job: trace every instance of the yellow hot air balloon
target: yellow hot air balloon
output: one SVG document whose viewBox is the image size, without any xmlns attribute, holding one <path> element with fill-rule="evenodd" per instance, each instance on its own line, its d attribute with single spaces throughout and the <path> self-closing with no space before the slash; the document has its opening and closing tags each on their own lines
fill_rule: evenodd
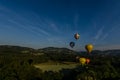
<svg viewBox="0 0 120 80">
<path fill-rule="evenodd" d="M 91 53 L 93 49 L 93 45 L 91 44 L 89 44 L 85 46 L 85 50 L 86 49 L 88 53 Z"/>
<path fill-rule="evenodd" d="M 86 58 L 79 58 L 80 63 L 83 65 L 86 63 Z"/>
</svg>

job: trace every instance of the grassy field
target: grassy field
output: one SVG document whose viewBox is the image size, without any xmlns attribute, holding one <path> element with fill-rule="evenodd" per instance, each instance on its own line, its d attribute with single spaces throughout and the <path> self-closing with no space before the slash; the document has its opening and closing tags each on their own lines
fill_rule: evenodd
<svg viewBox="0 0 120 80">
<path fill-rule="evenodd" d="M 37 64 L 34 65 L 35 67 L 40 69 L 44 72 L 45 71 L 56 71 L 57 72 L 63 69 L 70 69 L 74 68 L 78 65 L 80 65 L 78 63 L 68 62 L 61 63 L 53 62 L 49 62 L 45 63 Z"/>
</svg>

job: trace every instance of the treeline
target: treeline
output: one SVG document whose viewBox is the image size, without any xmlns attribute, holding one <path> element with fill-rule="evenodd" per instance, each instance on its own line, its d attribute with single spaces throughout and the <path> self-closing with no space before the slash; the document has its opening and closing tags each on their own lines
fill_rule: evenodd
<svg viewBox="0 0 120 80">
<path fill-rule="evenodd" d="M 33 65 L 37 63 L 41 63 L 49 61 L 49 60 L 61 62 L 68 61 L 76 62 L 75 59 L 75 55 L 71 54 L 63 54 L 65 53 L 58 54 L 54 53 L 50 53 L 48 54 L 41 55 L 23 54 L 0 54 L 0 80 L 119 80 L 120 78 L 120 60 L 119 56 L 96 56 L 98 55 L 93 56 L 77 55 L 78 56 L 85 57 L 89 57 L 91 60 L 90 64 L 82 66 L 80 65 L 73 69 L 62 69 L 61 71 L 57 72 L 50 71 L 42 72 L 42 70 L 35 68 Z"/>
<path fill-rule="evenodd" d="M 50 57 L 47 57 L 47 55 L 39 55 L 35 56 L 37 55 L 27 54 L 0 54 L 0 80 L 62 80 L 63 76 L 60 72 L 53 72 L 51 71 L 43 72 L 39 69 L 35 68 L 33 65 L 38 63 L 42 63 L 46 62 L 50 60 Z"/>
<path fill-rule="evenodd" d="M 109 52 L 105 52 L 107 53 L 102 52 L 102 56 L 100 53 L 99 55 L 99 51 L 94 52 L 89 55 L 85 52 L 79 53 L 76 54 L 75 52 L 68 49 L 62 48 L 63 49 L 49 48 L 38 50 L 37 51 L 33 49 L 27 48 L 20 49 L 15 47 L 16 46 L 10 47 L 8 45 L 6 50 L 6 46 L 1 48 L 0 49 L 0 80 L 120 80 L 120 60 L 119 55 L 109 55 L 110 54 L 104 55 Z M 71 69 L 63 69 L 58 72 L 49 71 L 43 72 L 41 70 L 34 67 L 34 64 L 37 64 L 46 62 L 51 61 L 64 62 L 74 62 L 78 63 L 80 62 L 76 60 L 76 56 L 88 58 L 91 60 L 89 64 L 87 65 L 79 65 L 75 67 L 77 68 Z M 40 53 L 40 55 L 36 54 L 39 53 Z M 119 52 L 120 51 L 116 52 L 119 53 Z M 32 55 L 31 53 L 32 51 Z M 114 54 L 114 52 L 112 53 Z"/>
</svg>

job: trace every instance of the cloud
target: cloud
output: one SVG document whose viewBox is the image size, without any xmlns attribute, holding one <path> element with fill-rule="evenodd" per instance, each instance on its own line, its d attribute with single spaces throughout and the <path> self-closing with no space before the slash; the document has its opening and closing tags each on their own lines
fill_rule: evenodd
<svg viewBox="0 0 120 80">
<path fill-rule="evenodd" d="M 105 33 L 104 34 L 102 38 L 101 36 L 101 40 L 105 40 L 110 34 L 113 30 L 113 27 L 111 30 Z"/>
<path fill-rule="evenodd" d="M 107 30 L 105 34 L 104 32 L 103 38 L 102 36 L 101 40 L 105 40 L 110 34 L 114 32 L 115 29 L 115 31 L 118 30 L 120 27 L 119 28 L 120 24 L 117 24 L 117 25 L 113 27 L 108 31 Z"/>
<path fill-rule="evenodd" d="M 9 22 L 10 25 L 6 24 L 4 24 L 10 27 L 13 27 L 15 29 L 21 29 L 25 31 L 32 32 L 30 33 L 36 34 L 40 36 L 45 35 L 50 36 L 50 33 L 47 31 L 41 28 L 43 28 L 43 25 L 41 25 L 43 24 L 45 24 L 47 23 L 44 23 L 43 22 L 36 14 L 31 14 L 31 17 L 35 17 L 32 19 L 36 19 L 32 21 L 31 20 L 21 15 L 18 14 L 20 13 L 17 13 L 7 8 L 2 7 L 1 9 L 0 7 L 1 12 L 3 12 L 2 15 L 3 15 L 1 19 L 1 20 L 5 19 L 3 20 L 8 22 L 7 23 Z M 38 23 L 42 23 L 40 24 Z"/>
<path fill-rule="evenodd" d="M 40 28 L 29 25 L 29 28 L 31 26 L 31 30 L 39 34 L 46 35 L 46 36 L 50 36 L 50 33 L 42 29 L 40 29 Z"/>
<path fill-rule="evenodd" d="M 56 32 L 60 32 L 57 25 L 54 23 L 50 23 L 51 24 L 49 24 L 51 28 L 52 26 L 52 29 Z"/>
<path fill-rule="evenodd" d="M 42 16 L 40 16 L 37 14 L 33 12 L 32 11 L 32 16 L 33 14 L 34 18 L 38 19 L 36 21 L 37 24 L 34 24 L 40 26 L 39 28 L 44 26 L 45 29 L 49 29 L 48 28 L 53 31 L 56 32 L 60 33 L 58 32 L 60 32 L 59 27 L 59 25 L 57 23 L 50 19 L 46 18 Z"/>
<path fill-rule="evenodd" d="M 0 11 L 5 12 L 10 12 L 12 11 L 7 8 L 7 7 L 0 5 Z"/>
<path fill-rule="evenodd" d="M 26 26 L 29 26 L 31 30 L 38 33 L 39 34 L 40 33 L 44 35 L 50 36 L 50 32 L 48 32 L 46 28 L 43 27 L 49 26 L 47 24 L 43 19 L 44 18 L 40 18 L 37 14 L 33 13 L 32 14 L 31 16 L 35 18 L 32 19 L 36 19 L 32 21 L 27 19 L 23 18 L 25 22 L 21 22 L 28 25 Z M 34 22 L 33 23 L 33 21 L 34 21 Z M 42 29 L 43 28 L 45 29 Z"/>
<path fill-rule="evenodd" d="M 104 26 L 103 27 L 99 29 L 94 38 L 94 44 L 101 38 L 103 34 Z"/>
<path fill-rule="evenodd" d="M 38 35 L 38 36 L 44 36 L 44 35 L 47 35 L 48 36 L 51 35 L 47 31 L 43 30 L 43 29 L 37 28 L 37 26 L 33 25 L 22 23 L 21 22 L 15 20 L 9 19 L 8 20 L 12 24 L 13 24 L 12 26 L 9 26 L 9 27 L 13 27 L 13 29 L 18 29 L 19 31 L 21 30 L 24 30 L 26 32 L 26 31 L 31 33 L 35 35 Z M 16 26 L 13 26 L 13 25 L 16 25 Z M 19 30 L 20 29 L 20 30 Z"/>
<path fill-rule="evenodd" d="M 47 18 L 46 23 L 48 23 L 48 26 L 53 32 L 61 34 L 61 28 L 60 30 L 61 25 L 60 24 L 55 22 L 51 20 L 48 20 Z"/>
<path fill-rule="evenodd" d="M 33 12 L 32 11 L 32 16 L 33 14 L 34 18 L 37 18 L 36 22 L 34 22 L 38 24 L 33 24 L 39 26 L 38 28 L 50 29 L 49 30 L 49 31 L 58 33 L 62 33 L 61 32 L 59 28 L 61 26 L 57 24 L 57 23 L 50 19 L 46 18 L 42 16 L 40 16 L 37 14 Z"/>
<path fill-rule="evenodd" d="M 102 38 L 100 39 L 102 40 L 106 39 L 109 35 L 109 31 L 108 33 L 104 34 Z"/>
<path fill-rule="evenodd" d="M 18 26 L 16 27 L 13 28 L 18 28 L 19 26 L 19 29 L 21 29 L 31 32 L 38 34 L 40 33 L 41 34 L 49 36 L 51 34 L 45 29 L 41 29 L 46 26 L 48 27 L 49 26 L 47 22 L 45 21 L 43 17 L 41 17 L 37 14 L 33 12 L 28 12 L 31 14 L 27 15 L 31 17 L 28 17 L 24 15 L 19 15 L 21 14 L 14 12 L 16 11 L 13 11 L 7 7 L 3 6 L 0 5 L 0 10 L 2 13 L 1 12 L 2 18 L 3 19 L 6 21 L 7 21 L 11 24 Z M 28 19 L 29 18 L 31 19 Z"/>
<path fill-rule="evenodd" d="M 5 21 L 9 24 L 5 24 L 6 26 L 12 29 L 17 31 L 17 30 L 21 33 L 23 31 L 27 33 L 27 35 L 32 35 L 29 33 L 33 33 L 31 34 L 38 37 L 41 39 L 42 36 L 42 39 L 47 40 L 47 38 L 49 43 L 46 43 L 48 44 L 50 43 L 51 45 L 51 43 L 56 45 L 60 44 L 59 45 L 63 44 L 63 40 L 62 40 L 59 38 L 54 38 L 54 36 L 51 40 L 52 35 L 51 37 L 52 33 L 50 32 L 61 33 L 60 29 L 59 28 L 60 25 L 56 23 L 52 20 L 48 19 L 38 15 L 39 14 L 37 14 L 33 12 L 28 15 L 24 15 L 24 14 L 22 15 L 21 13 L 17 13 L 9 9 L 7 11 L 7 8 L 5 9 L 6 8 L 0 10 L 5 10 L 3 11 L 5 12 L 1 11 L 6 14 L 1 14 L 3 15 L 2 17 L 4 18 L 0 19 L 0 20 L 5 19 Z M 22 42 L 27 42 L 25 41 L 19 41 L 17 42 L 21 42 L 22 45 Z M 30 42 L 32 41 L 28 42 L 28 45 Z"/>
</svg>

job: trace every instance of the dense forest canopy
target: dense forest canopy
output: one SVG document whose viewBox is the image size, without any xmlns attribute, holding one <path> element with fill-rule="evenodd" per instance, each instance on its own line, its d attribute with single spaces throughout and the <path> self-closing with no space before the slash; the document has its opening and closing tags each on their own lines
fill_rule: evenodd
<svg viewBox="0 0 120 80">
<path fill-rule="evenodd" d="M 114 80 L 119 80 L 120 78 L 120 50 L 116 50 L 98 51 L 96 50 L 92 52 L 90 56 L 88 56 L 86 52 L 78 52 L 74 51 L 64 48 L 52 48 L 52 47 L 41 49 L 37 49 L 37 50 L 30 48 L 15 46 L 0 46 L 0 80 Z M 71 69 L 69 68 L 63 68 L 58 71 L 51 70 L 45 71 L 43 73 L 42 69 L 40 69 L 34 66 L 36 64 L 47 63 L 47 65 L 52 64 L 60 66 L 61 65 L 67 65 L 72 68 L 71 63 L 72 61 L 77 66 Z M 76 60 L 76 56 L 82 57 L 86 57 L 85 56 L 91 60 L 89 64 L 83 65 L 82 66 L 78 60 Z"/>
</svg>

